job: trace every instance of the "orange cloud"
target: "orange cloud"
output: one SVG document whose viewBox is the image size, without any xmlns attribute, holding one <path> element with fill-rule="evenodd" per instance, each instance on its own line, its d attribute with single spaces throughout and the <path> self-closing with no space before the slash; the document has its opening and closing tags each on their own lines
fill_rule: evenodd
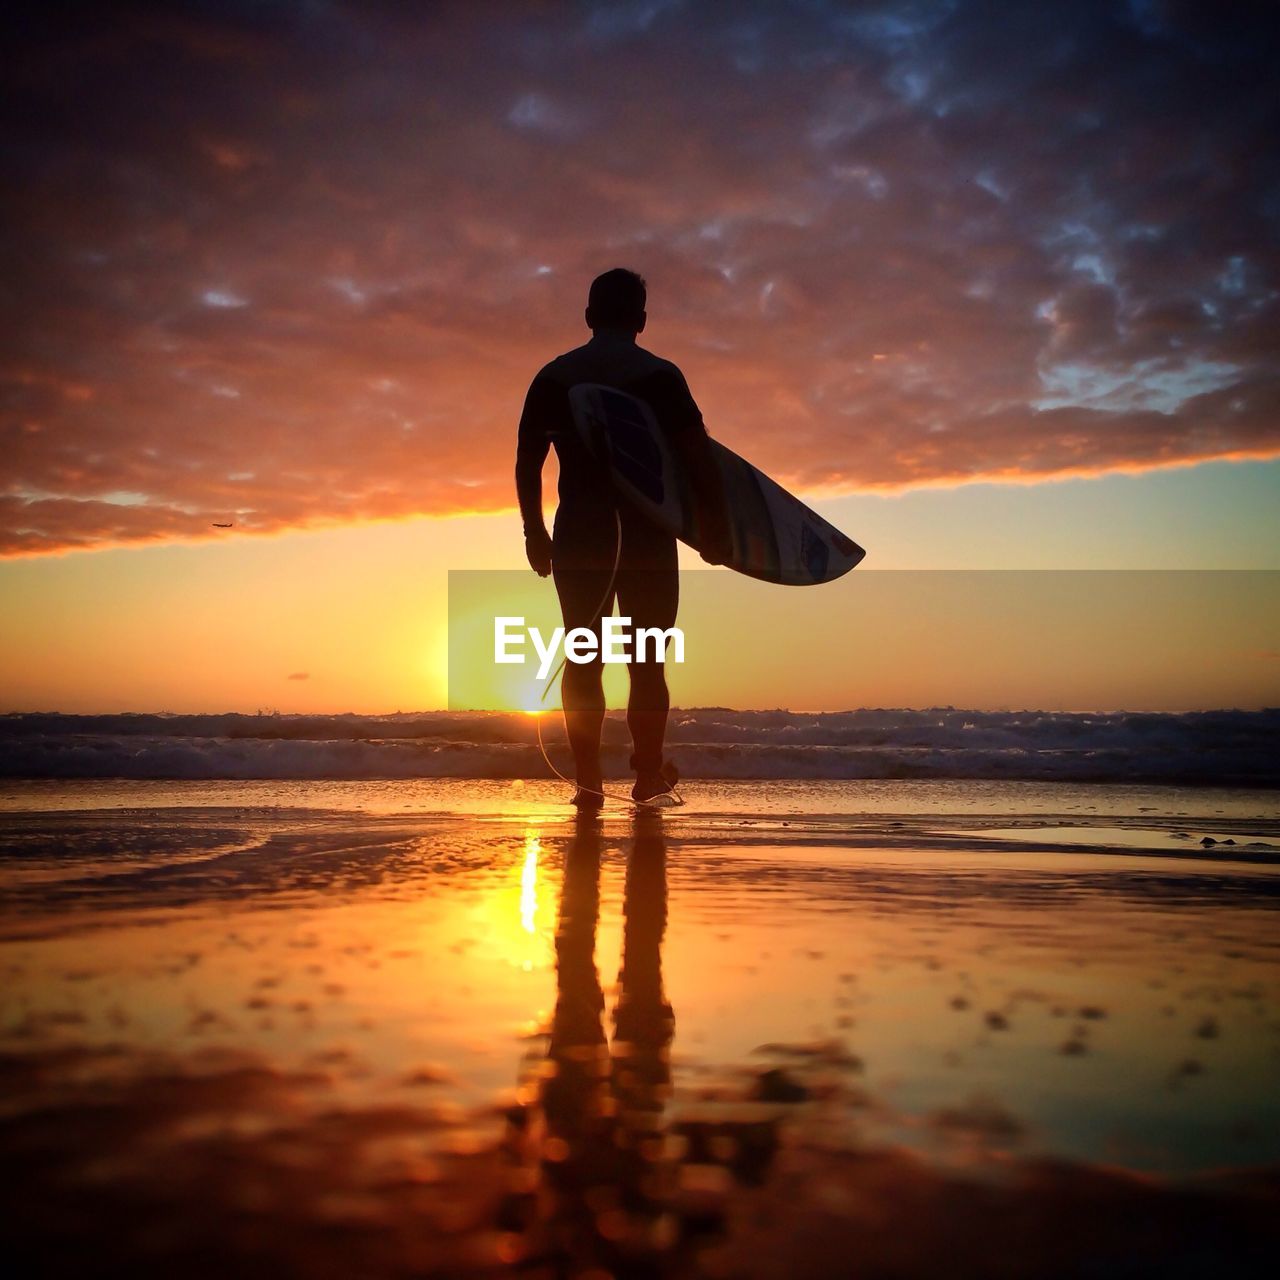
<svg viewBox="0 0 1280 1280">
<path fill-rule="evenodd" d="M 1075 6 L 1032 6 L 997 23 L 974 10 L 927 18 L 906 3 L 861 16 L 833 3 L 787 16 L 745 5 L 731 20 L 703 8 L 573 10 L 433 5 L 429 18 L 378 5 L 237 16 L 98 17 L 72 38 L 51 16 L 32 16 L 6 97 L 12 193 L 5 218 L 7 351 L 0 364 L 0 555 L 210 536 L 213 522 L 249 531 L 510 507 L 514 425 L 528 380 L 545 359 L 580 340 L 585 285 L 596 271 L 625 262 L 651 281 L 651 345 L 682 364 L 713 432 L 793 484 L 829 492 L 1089 474 L 1280 454 L 1279 284 L 1269 229 L 1276 178 L 1274 106 L 1261 101 L 1263 41 L 1177 13 L 1103 17 Z"/>
</svg>

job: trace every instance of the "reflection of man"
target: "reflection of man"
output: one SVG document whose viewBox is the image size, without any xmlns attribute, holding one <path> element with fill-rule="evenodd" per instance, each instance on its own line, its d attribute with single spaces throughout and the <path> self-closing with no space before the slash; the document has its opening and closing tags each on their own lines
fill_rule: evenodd
<svg viewBox="0 0 1280 1280">
<path fill-rule="evenodd" d="M 666 920 L 666 852 L 659 815 L 641 812 L 637 819 L 627 873 L 624 906 L 624 943 L 612 1048 L 607 1044 L 604 1028 L 604 999 L 593 955 L 599 908 L 600 832 L 595 816 L 582 814 L 566 857 L 556 939 L 557 995 L 540 1098 L 546 1129 L 540 1157 L 545 1193 L 541 1217 L 546 1239 L 532 1254 L 551 1253 L 544 1260 L 582 1273 L 598 1267 L 613 1275 L 657 1258 L 675 1239 L 664 1216 L 672 1175 L 661 1157 L 662 1114 L 669 1092 L 673 1013 L 663 994 L 660 951 Z"/>
<path fill-rule="evenodd" d="M 585 318 L 594 335 L 589 342 L 545 365 L 529 387 L 519 428 L 515 479 L 530 566 L 542 576 L 553 573 L 566 631 L 578 626 L 598 630 L 599 616 L 612 614 L 615 595 L 622 615 L 631 618 L 633 627 L 669 629 L 676 620 L 678 593 L 676 540 L 615 495 L 607 471 L 589 453 L 574 429 L 568 393 L 578 383 L 597 383 L 617 388 L 646 401 L 686 468 L 715 544 L 705 558 L 719 561 L 727 543 L 721 490 L 701 414 L 678 367 L 636 345 L 646 323 L 645 281 L 631 271 L 615 268 L 592 281 Z M 663 663 L 649 661 L 628 666 L 631 682 L 627 718 L 633 742 L 634 799 L 646 801 L 671 790 L 677 777 L 674 767 L 662 757 L 669 702 Z M 603 800 L 599 754 L 604 711 L 601 662 L 566 664 L 562 699 L 578 784 L 573 803 L 585 808 L 598 807 Z M 551 444 L 555 445 L 560 472 L 554 536 L 547 533 L 542 508 L 541 472 Z"/>
<path fill-rule="evenodd" d="M 669 1093 L 670 1077 L 669 1049 L 674 1033 L 674 1014 L 664 995 L 661 965 L 661 945 L 667 920 L 666 849 L 660 816 L 642 811 L 637 814 L 625 885 L 623 950 L 617 1003 L 614 1011 L 613 1084 L 615 1097 L 634 1125 L 657 1125 Z"/>
</svg>

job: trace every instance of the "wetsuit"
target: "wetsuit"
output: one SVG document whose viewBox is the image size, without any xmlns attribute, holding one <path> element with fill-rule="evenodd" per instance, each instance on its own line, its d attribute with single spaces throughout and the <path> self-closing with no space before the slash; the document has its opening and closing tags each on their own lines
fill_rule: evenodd
<svg viewBox="0 0 1280 1280">
<path fill-rule="evenodd" d="M 553 360 L 540 371 L 529 388 L 519 428 L 516 473 L 519 502 L 526 533 L 542 529 L 541 470 L 550 446 L 555 445 L 559 464 L 558 508 L 554 520 L 552 566 L 566 631 L 612 614 L 615 596 L 621 616 L 632 618 L 632 628 L 673 626 L 678 608 L 677 541 L 615 492 L 608 474 L 581 442 L 572 420 L 567 391 L 579 383 L 601 383 L 645 400 L 679 453 L 707 437 L 702 416 L 678 367 L 641 348 L 628 335 L 597 333 L 588 343 Z M 567 730 L 581 782 L 596 779 L 604 708 L 601 662 L 566 664 L 562 695 Z M 632 765 L 640 775 L 659 771 L 669 703 L 664 665 L 650 660 L 629 666 L 630 684 L 627 719 L 634 746 Z M 600 608 L 612 572 L 620 524 L 621 550 L 613 593 Z"/>
</svg>

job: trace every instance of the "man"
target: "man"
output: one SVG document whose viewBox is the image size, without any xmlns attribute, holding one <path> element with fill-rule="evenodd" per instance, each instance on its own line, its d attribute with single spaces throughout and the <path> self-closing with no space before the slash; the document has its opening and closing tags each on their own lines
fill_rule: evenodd
<svg viewBox="0 0 1280 1280">
<path fill-rule="evenodd" d="M 688 472 L 714 538 L 703 558 L 720 563 L 727 540 L 722 495 L 701 414 L 678 367 L 639 347 L 636 340 L 646 326 L 646 286 L 639 274 L 617 267 L 592 281 L 585 316 L 592 340 L 548 363 L 533 380 L 527 395 L 518 433 L 516 484 L 529 564 L 541 577 L 553 573 L 566 631 L 583 626 L 599 632 L 599 619 L 612 613 L 615 596 L 622 616 L 631 618 L 633 628 L 674 626 L 678 604 L 677 541 L 614 492 L 607 470 L 586 449 L 574 428 L 568 393 L 578 383 L 599 383 L 646 400 Z M 651 660 L 629 665 L 630 685 L 627 720 L 633 743 L 634 799 L 645 802 L 672 790 L 678 774 L 662 755 L 669 704 L 664 665 Z M 577 787 L 573 803 L 583 808 L 598 808 L 603 799 L 599 752 L 605 707 L 599 658 L 593 663 L 567 663 L 563 678 L 562 699 L 569 742 L 574 755 Z M 554 534 L 548 534 L 542 510 L 542 468 L 551 444 L 556 448 L 560 474 Z"/>
</svg>

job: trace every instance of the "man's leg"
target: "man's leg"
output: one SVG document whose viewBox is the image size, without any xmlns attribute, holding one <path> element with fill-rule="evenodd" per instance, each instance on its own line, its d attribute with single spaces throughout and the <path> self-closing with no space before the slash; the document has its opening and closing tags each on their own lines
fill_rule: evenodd
<svg viewBox="0 0 1280 1280">
<path fill-rule="evenodd" d="M 590 627 L 599 633 L 599 616 L 612 610 L 612 596 L 602 604 L 602 598 L 609 586 L 613 562 L 602 568 L 600 531 L 592 527 L 563 524 L 558 517 L 553 542 L 553 574 L 566 634 L 576 627 Z M 599 757 L 605 704 L 602 682 L 603 667 L 598 657 L 590 663 L 566 662 L 562 680 L 562 702 L 567 734 L 575 763 L 575 777 L 579 787 L 588 792 L 600 793 L 602 785 Z"/>
<path fill-rule="evenodd" d="M 589 663 L 568 662 L 564 671 L 562 685 L 562 701 L 567 734 L 575 763 L 575 779 L 579 787 L 588 791 L 600 792 L 602 788 L 602 774 L 599 760 L 605 704 L 602 683 L 602 666 L 597 660 Z M 566 623 L 566 631 L 574 624 Z"/>
<path fill-rule="evenodd" d="M 637 531 L 624 523 L 623 562 L 618 579 L 619 614 L 631 618 L 633 635 L 642 628 L 670 629 L 675 624 L 680 597 L 675 540 L 651 527 Z M 633 743 L 632 765 L 643 788 L 652 790 L 663 766 L 663 746 L 670 703 L 664 663 L 656 661 L 655 646 L 650 642 L 645 661 L 629 663 L 630 688 L 627 719 Z M 670 788 L 659 785 L 653 793 Z"/>
</svg>

